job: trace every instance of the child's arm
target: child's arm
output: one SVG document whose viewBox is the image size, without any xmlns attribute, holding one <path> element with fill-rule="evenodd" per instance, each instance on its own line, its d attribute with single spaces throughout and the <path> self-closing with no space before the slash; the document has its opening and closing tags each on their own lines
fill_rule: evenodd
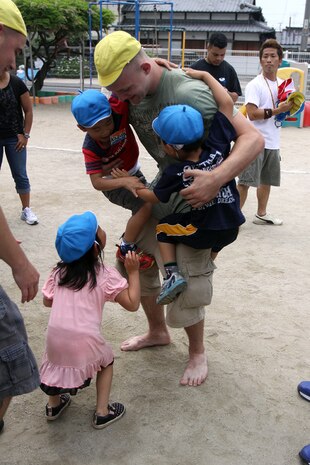
<svg viewBox="0 0 310 465">
<path fill-rule="evenodd" d="M 144 186 L 141 182 L 137 177 L 128 175 L 127 177 L 114 178 L 108 178 L 102 177 L 102 173 L 95 173 L 89 175 L 92 184 L 95 189 L 101 191 L 109 191 L 120 188 L 124 188 L 128 190 L 134 194 L 137 197 L 136 189 L 141 188 Z"/>
<path fill-rule="evenodd" d="M 140 182 L 141 186 L 137 187 L 135 191 L 136 195 L 146 202 L 154 203 L 158 203 L 159 199 L 155 196 L 155 194 L 141 183 Z M 111 171 L 112 178 L 116 179 L 124 179 L 128 177 L 132 177 L 127 171 L 123 169 L 116 168 Z"/>
<path fill-rule="evenodd" d="M 224 88 L 209 72 L 196 70 L 190 68 L 186 70 L 186 74 L 193 78 L 203 80 L 205 84 L 207 84 L 211 90 L 215 100 L 218 106 L 219 111 L 223 113 L 228 119 L 232 119 L 233 109 L 233 101 L 228 92 Z"/>
<path fill-rule="evenodd" d="M 48 298 L 44 296 L 43 299 L 43 305 L 46 307 L 50 308 L 52 307 L 53 299 L 48 299 Z"/>
<path fill-rule="evenodd" d="M 125 261 L 124 265 L 128 275 L 128 279 L 129 287 L 121 292 L 116 296 L 115 301 L 127 310 L 133 312 L 138 310 L 140 303 L 140 297 L 141 293 L 140 290 L 139 267 L 139 259 L 137 255 L 133 252 L 129 251 L 126 255 Z"/>
</svg>

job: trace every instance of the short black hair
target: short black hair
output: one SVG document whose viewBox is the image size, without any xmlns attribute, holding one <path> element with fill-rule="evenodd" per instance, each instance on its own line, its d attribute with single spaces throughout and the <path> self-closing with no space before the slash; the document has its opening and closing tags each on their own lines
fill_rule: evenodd
<svg viewBox="0 0 310 465">
<path fill-rule="evenodd" d="M 212 33 L 209 39 L 209 46 L 214 46 L 219 48 L 222 49 L 227 47 L 227 38 L 223 33 L 215 32 L 217 33 Z"/>
</svg>

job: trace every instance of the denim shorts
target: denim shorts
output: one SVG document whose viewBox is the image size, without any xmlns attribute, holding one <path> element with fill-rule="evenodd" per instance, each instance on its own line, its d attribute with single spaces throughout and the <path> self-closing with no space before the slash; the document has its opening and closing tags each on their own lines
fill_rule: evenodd
<svg viewBox="0 0 310 465">
<path fill-rule="evenodd" d="M 17 137 L 9 137 L 11 138 L 1 139 L 0 137 L 0 168 L 1 168 L 3 157 L 3 151 L 5 150 L 6 155 L 8 163 L 10 167 L 11 173 L 15 183 L 16 192 L 19 194 L 25 194 L 30 192 L 30 185 L 26 169 L 27 153 L 26 148 L 18 152 L 15 148 L 18 140 Z"/>
<path fill-rule="evenodd" d="M 37 388 L 40 383 L 38 368 L 35 358 L 27 342 L 27 335 L 22 316 L 16 304 L 12 302 L 4 291 L 0 285 L 0 401 L 8 397 L 12 397 L 30 392 Z"/>
</svg>

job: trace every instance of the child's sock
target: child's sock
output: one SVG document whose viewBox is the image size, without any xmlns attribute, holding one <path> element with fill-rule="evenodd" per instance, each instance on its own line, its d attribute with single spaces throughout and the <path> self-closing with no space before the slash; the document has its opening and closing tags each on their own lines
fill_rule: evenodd
<svg viewBox="0 0 310 465">
<path fill-rule="evenodd" d="M 172 274 L 172 273 L 177 272 L 179 271 L 178 266 L 176 262 L 171 262 L 164 264 L 164 266 L 166 274 L 166 279 L 169 279 Z"/>
<path fill-rule="evenodd" d="M 120 248 L 121 254 L 125 256 L 128 251 L 135 251 L 137 248 L 136 244 L 132 242 L 129 242 L 125 241 L 123 237 L 121 239 Z"/>
</svg>

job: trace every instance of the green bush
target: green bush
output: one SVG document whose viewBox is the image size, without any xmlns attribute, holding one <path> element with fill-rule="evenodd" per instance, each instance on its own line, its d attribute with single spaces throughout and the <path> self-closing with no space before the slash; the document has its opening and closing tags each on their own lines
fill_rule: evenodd
<svg viewBox="0 0 310 465">
<path fill-rule="evenodd" d="M 75 56 L 76 57 L 63 57 L 56 60 L 55 65 L 49 72 L 49 77 L 64 78 L 80 78 L 80 58 Z M 85 58 L 84 65 L 84 75 L 87 79 L 90 75 L 89 70 L 89 62 Z"/>
</svg>

